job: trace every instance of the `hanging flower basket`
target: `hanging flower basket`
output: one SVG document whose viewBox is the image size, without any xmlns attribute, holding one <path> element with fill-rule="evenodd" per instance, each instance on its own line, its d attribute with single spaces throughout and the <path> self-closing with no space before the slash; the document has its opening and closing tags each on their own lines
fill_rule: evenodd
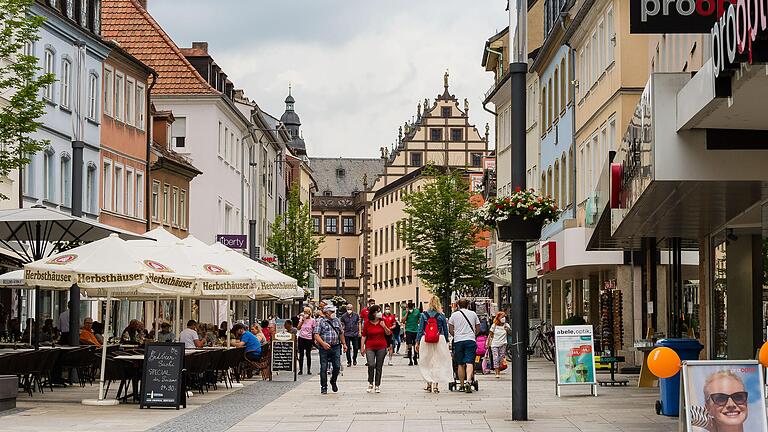
<svg viewBox="0 0 768 432">
<path fill-rule="evenodd" d="M 533 190 L 522 190 L 518 189 L 508 197 L 498 197 L 490 199 L 476 210 L 475 221 L 481 227 L 496 228 L 499 241 L 534 241 L 540 239 L 542 226 L 547 223 L 557 220 L 560 215 L 560 211 L 552 198 L 540 196 Z"/>
<path fill-rule="evenodd" d="M 541 232 L 543 225 L 543 220 L 539 218 L 524 220 L 518 217 L 511 217 L 505 220 L 497 222 L 496 229 L 498 239 L 503 242 L 518 241 L 537 241 L 541 236 Z"/>
</svg>

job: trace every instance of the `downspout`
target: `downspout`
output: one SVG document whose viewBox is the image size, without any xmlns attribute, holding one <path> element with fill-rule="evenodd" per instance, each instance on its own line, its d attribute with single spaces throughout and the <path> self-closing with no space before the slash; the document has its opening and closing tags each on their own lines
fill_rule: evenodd
<svg viewBox="0 0 768 432">
<path fill-rule="evenodd" d="M 499 56 L 499 70 L 498 75 L 499 77 L 503 76 L 503 52 L 501 51 L 497 51 L 488 47 L 486 47 L 486 51 L 495 54 Z"/>
<path fill-rule="evenodd" d="M 151 98 L 150 100 L 151 91 L 155 85 L 157 80 L 157 73 L 152 69 L 151 74 L 152 79 L 151 83 L 146 90 L 146 110 L 145 119 L 146 123 L 145 130 L 147 135 L 145 171 L 146 169 L 145 180 L 144 202 L 145 208 L 146 231 L 151 231 L 151 225 L 151 185 L 152 181 L 150 167 L 151 147 L 153 132 L 153 122 L 151 116 Z"/>
</svg>

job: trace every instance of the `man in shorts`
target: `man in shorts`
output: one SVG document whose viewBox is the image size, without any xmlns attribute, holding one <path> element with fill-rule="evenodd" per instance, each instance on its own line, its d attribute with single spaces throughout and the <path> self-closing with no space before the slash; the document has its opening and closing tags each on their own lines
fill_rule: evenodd
<svg viewBox="0 0 768 432">
<path fill-rule="evenodd" d="M 449 332 L 453 337 L 453 358 L 458 367 L 458 374 L 461 388 L 467 393 L 472 393 L 472 385 L 474 366 L 474 362 L 477 349 L 476 336 L 479 331 L 480 322 L 476 313 L 468 309 L 469 303 L 469 299 L 460 299 L 458 302 L 458 310 L 452 313 L 448 321 Z"/>
<path fill-rule="evenodd" d="M 407 354 L 409 361 L 409 366 L 418 365 L 418 354 L 413 350 L 418 341 L 416 340 L 421 312 L 418 308 L 415 308 L 414 302 L 408 302 L 407 307 L 403 316 L 403 321 L 405 324 L 405 335 L 407 350 Z"/>
</svg>

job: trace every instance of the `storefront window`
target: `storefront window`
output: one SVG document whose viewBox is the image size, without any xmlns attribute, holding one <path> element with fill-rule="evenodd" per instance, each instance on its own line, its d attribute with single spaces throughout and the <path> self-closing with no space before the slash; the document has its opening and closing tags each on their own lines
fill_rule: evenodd
<svg viewBox="0 0 768 432">
<path fill-rule="evenodd" d="M 589 279 L 582 280 L 582 299 L 583 317 L 586 322 L 590 322 L 590 298 L 589 281 Z"/>
<path fill-rule="evenodd" d="M 726 256 L 726 243 L 725 238 L 716 237 L 712 239 L 713 243 L 713 281 L 712 304 L 712 359 L 726 359 L 728 351 L 727 346 L 727 281 Z"/>
<path fill-rule="evenodd" d="M 574 314 L 574 308 L 572 282 L 571 280 L 567 280 L 563 282 L 563 296 L 565 300 L 565 317 L 568 318 L 572 317 Z"/>
</svg>

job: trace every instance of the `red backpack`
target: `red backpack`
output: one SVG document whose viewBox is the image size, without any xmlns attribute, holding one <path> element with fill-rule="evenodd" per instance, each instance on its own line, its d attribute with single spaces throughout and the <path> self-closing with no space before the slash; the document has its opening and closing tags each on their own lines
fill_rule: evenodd
<svg viewBox="0 0 768 432">
<path fill-rule="evenodd" d="M 431 317 L 427 315 L 428 317 L 424 333 L 424 338 L 426 343 L 435 343 L 439 342 L 440 333 L 437 322 L 436 315 Z"/>
</svg>

